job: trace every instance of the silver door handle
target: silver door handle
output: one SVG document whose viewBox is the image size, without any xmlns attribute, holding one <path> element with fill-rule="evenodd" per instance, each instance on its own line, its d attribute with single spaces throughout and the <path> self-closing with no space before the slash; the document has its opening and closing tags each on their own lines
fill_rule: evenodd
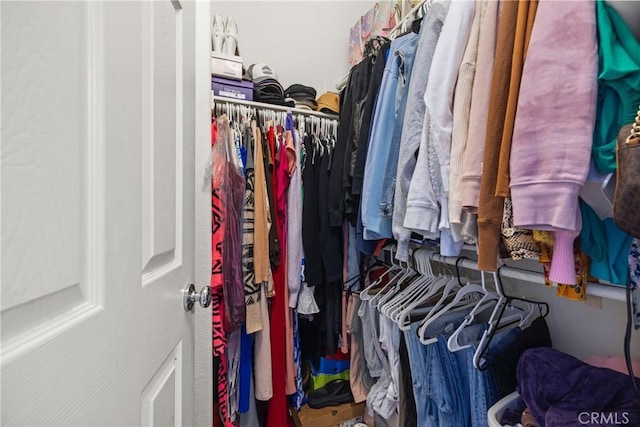
<svg viewBox="0 0 640 427">
<path fill-rule="evenodd" d="M 195 284 L 189 284 L 184 291 L 183 304 L 185 311 L 191 311 L 196 302 L 199 302 L 202 307 L 205 308 L 209 307 L 212 301 L 211 288 L 210 286 L 203 287 L 200 293 L 196 293 Z"/>
</svg>

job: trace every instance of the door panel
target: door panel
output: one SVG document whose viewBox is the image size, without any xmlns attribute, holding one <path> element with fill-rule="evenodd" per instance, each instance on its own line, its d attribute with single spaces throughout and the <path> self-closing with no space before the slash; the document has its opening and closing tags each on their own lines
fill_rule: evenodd
<svg viewBox="0 0 640 427">
<path fill-rule="evenodd" d="M 95 158 L 103 149 L 103 141 L 95 132 L 100 107 L 90 95 L 97 73 L 92 58 L 99 50 L 95 33 L 88 28 L 97 22 L 96 8 L 65 3 L 60 5 L 42 4 L 36 8 L 13 4 L 3 7 L 2 20 L 2 207 L 2 328 L 3 358 L 11 358 L 76 325 L 102 310 L 100 298 L 105 281 L 99 276 L 101 247 L 104 243 L 96 209 L 105 195 L 95 190 L 105 175 Z M 60 15 L 60 19 L 50 19 L 52 15 Z"/>
<path fill-rule="evenodd" d="M 1 236 L 2 280 L 1 329 L 2 425 L 155 425 L 193 425 L 194 315 L 182 309 L 182 289 L 194 280 L 194 227 L 195 3 L 164 0 L 153 2 L 0 2 L 2 55 Z"/>
<path fill-rule="evenodd" d="M 181 419 L 182 397 L 180 387 L 182 375 L 182 346 L 180 342 L 164 361 L 159 369 L 158 369 L 142 392 L 142 421 L 141 425 L 148 426 L 168 426 L 175 425 L 175 419 Z"/>
<path fill-rule="evenodd" d="M 180 265 L 181 260 L 180 245 L 176 245 L 182 237 L 182 222 L 177 222 L 182 216 L 182 171 L 183 151 L 182 100 L 184 96 L 182 84 L 182 11 L 180 2 L 147 2 L 143 4 L 142 41 L 143 45 L 142 72 L 141 79 L 143 103 L 143 233 L 143 285 L 148 284 L 150 280 Z M 163 102 L 154 102 L 161 98 Z"/>
</svg>

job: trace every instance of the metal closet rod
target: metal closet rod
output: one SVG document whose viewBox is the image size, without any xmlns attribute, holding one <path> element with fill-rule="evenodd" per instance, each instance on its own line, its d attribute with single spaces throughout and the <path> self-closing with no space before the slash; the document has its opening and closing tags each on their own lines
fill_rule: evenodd
<svg viewBox="0 0 640 427">
<path fill-rule="evenodd" d="M 622 302 L 626 301 L 625 288 L 621 286 L 591 282 L 589 282 L 586 289 L 587 295 L 599 297 Z M 500 270 L 500 276 L 520 281 L 537 285 L 544 285 L 544 277 L 543 273 L 521 269 L 505 265 Z M 455 266 L 457 261 L 457 266 L 470 270 L 474 270 L 479 272 L 477 262 L 469 259 L 465 259 L 459 260 L 459 257 L 450 257 L 439 256 L 431 258 L 433 261 Z M 463 249 L 476 251 L 475 245 L 464 245 Z M 411 249 L 416 250 L 422 248 L 428 249 L 428 246 L 420 245 L 414 245 Z M 558 284 L 554 283 L 552 287 L 556 288 Z M 390 250 L 386 248 L 382 250 Z"/>
<path fill-rule="evenodd" d="M 277 111 L 290 112 L 302 115 L 313 116 L 333 120 L 338 120 L 338 115 L 334 114 L 330 114 L 303 109 L 257 102 L 252 101 L 240 100 L 216 96 L 213 96 L 213 104 L 212 111 L 215 107 L 215 104 L 218 103 L 222 104 L 226 103 L 251 107 L 258 109 L 264 109 Z"/>
<path fill-rule="evenodd" d="M 626 301 L 624 288 L 612 285 L 606 285 L 599 283 L 589 282 L 586 288 L 587 294 L 590 295 L 618 301 Z M 542 273 L 519 269 L 507 266 L 503 266 L 500 270 L 500 276 L 537 285 L 543 285 L 544 281 L 544 277 Z M 458 261 L 458 266 L 464 268 L 479 271 L 477 262 L 466 259 Z M 456 265 L 457 257 L 436 257 L 432 260 L 445 263 L 449 265 Z M 553 287 L 558 287 L 554 282 Z"/>
</svg>

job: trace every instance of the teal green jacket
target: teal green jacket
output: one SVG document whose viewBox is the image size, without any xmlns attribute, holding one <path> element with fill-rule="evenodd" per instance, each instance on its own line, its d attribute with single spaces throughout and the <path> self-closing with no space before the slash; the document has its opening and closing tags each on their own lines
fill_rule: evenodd
<svg viewBox="0 0 640 427">
<path fill-rule="evenodd" d="M 622 126 L 633 121 L 640 104 L 640 42 L 636 40 L 632 32 L 616 11 L 603 0 L 597 0 L 597 11 L 599 42 L 599 51 L 598 102 L 592 154 L 596 167 L 600 173 L 609 173 L 616 170 L 616 139 L 619 131 Z"/>
</svg>

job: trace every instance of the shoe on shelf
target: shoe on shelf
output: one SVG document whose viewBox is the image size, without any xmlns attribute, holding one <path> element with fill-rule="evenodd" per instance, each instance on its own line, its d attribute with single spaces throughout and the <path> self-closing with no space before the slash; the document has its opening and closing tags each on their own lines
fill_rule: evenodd
<svg viewBox="0 0 640 427">
<path fill-rule="evenodd" d="M 354 401 L 349 381 L 347 380 L 338 379 L 328 383 L 323 387 L 316 390 L 309 391 L 307 395 L 308 405 L 310 408 L 317 409 L 323 408 L 329 406 L 336 406 Z"/>
<path fill-rule="evenodd" d="M 225 31 L 224 24 L 222 20 L 221 16 L 216 14 L 213 18 L 212 29 L 212 50 L 216 52 L 222 52 L 223 50 L 224 35 Z"/>
<path fill-rule="evenodd" d="M 232 17 L 228 17 L 225 23 L 224 40 L 223 49 L 223 53 L 230 55 L 235 55 L 238 42 L 238 29 L 237 25 L 235 21 Z"/>
</svg>

